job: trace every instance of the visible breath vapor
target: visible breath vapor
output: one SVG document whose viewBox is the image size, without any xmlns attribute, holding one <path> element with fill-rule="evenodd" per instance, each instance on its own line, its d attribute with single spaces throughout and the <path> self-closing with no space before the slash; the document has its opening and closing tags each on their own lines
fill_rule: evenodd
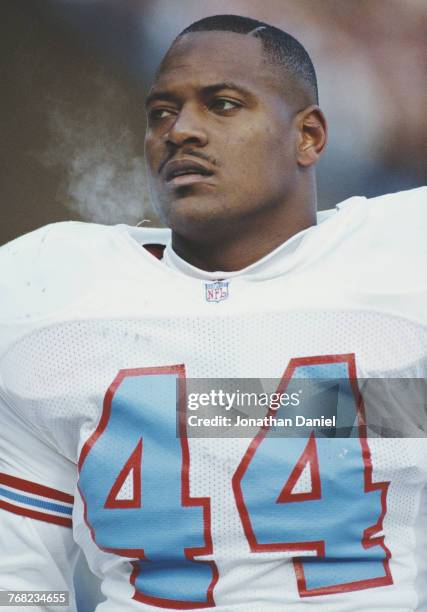
<svg viewBox="0 0 427 612">
<path fill-rule="evenodd" d="M 94 104 L 87 110 L 87 105 L 77 110 L 64 101 L 51 101 L 48 121 L 49 129 L 49 144 L 41 160 L 44 165 L 58 170 L 64 177 L 60 189 L 64 205 L 85 220 L 108 224 L 123 222 L 133 224 L 153 215 L 150 209 L 146 184 L 144 158 L 136 153 L 136 139 L 125 118 L 120 98 L 114 89 L 103 90 L 102 104 Z M 141 137 L 143 132 L 143 125 L 141 125 Z"/>
</svg>

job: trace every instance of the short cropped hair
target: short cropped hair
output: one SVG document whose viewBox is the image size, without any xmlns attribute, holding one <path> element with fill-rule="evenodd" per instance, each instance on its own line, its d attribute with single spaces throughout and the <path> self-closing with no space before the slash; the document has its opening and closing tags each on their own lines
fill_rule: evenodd
<svg viewBox="0 0 427 612">
<path fill-rule="evenodd" d="M 278 28 L 258 20 L 236 15 L 215 15 L 196 21 L 182 31 L 177 38 L 189 33 L 215 31 L 227 31 L 260 38 L 267 62 L 278 66 L 283 69 L 284 77 L 292 82 L 295 87 L 308 93 L 307 103 L 312 104 L 318 104 L 318 90 L 316 73 L 311 58 L 300 42 L 288 33 Z"/>
</svg>

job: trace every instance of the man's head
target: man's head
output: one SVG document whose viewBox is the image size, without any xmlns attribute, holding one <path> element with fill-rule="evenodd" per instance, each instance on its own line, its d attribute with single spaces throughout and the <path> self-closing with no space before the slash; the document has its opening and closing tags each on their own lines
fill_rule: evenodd
<svg viewBox="0 0 427 612">
<path fill-rule="evenodd" d="M 163 220 L 178 234 L 188 239 L 213 239 L 218 232 L 232 232 L 237 222 L 242 231 L 268 217 L 275 224 L 275 212 L 290 206 L 295 199 L 313 199 L 313 167 L 325 144 L 325 122 L 318 107 L 316 75 L 308 54 L 294 38 L 278 29 L 261 22 L 243 17 L 225 15 L 206 18 L 189 26 L 175 40 L 163 61 L 147 100 L 148 124 L 146 140 L 146 154 L 153 200 Z"/>
</svg>

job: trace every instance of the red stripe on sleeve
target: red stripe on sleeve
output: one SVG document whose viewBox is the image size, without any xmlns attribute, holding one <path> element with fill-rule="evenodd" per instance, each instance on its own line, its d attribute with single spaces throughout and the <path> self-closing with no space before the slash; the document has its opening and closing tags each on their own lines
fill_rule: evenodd
<svg viewBox="0 0 427 612">
<path fill-rule="evenodd" d="M 71 528 L 72 526 L 72 519 L 64 517 L 49 515 L 44 513 L 29 509 L 16 506 L 7 502 L 0 500 L 0 508 L 15 514 L 27 517 L 45 522 L 51 523 Z"/>
<path fill-rule="evenodd" d="M 4 473 L 0 473 L 0 483 L 20 490 L 49 498 L 54 500 L 72 504 L 74 503 L 74 497 L 64 492 L 42 485 L 34 483 L 30 481 L 9 475 Z"/>
</svg>

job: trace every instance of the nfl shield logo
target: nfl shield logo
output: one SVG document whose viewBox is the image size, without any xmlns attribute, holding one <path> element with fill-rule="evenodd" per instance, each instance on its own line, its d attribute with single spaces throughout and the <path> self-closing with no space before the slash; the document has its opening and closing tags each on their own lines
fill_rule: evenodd
<svg viewBox="0 0 427 612">
<path fill-rule="evenodd" d="M 228 288 L 230 283 L 227 281 L 216 281 L 211 283 L 205 283 L 205 294 L 207 302 L 219 302 L 228 298 L 229 294 Z"/>
</svg>

